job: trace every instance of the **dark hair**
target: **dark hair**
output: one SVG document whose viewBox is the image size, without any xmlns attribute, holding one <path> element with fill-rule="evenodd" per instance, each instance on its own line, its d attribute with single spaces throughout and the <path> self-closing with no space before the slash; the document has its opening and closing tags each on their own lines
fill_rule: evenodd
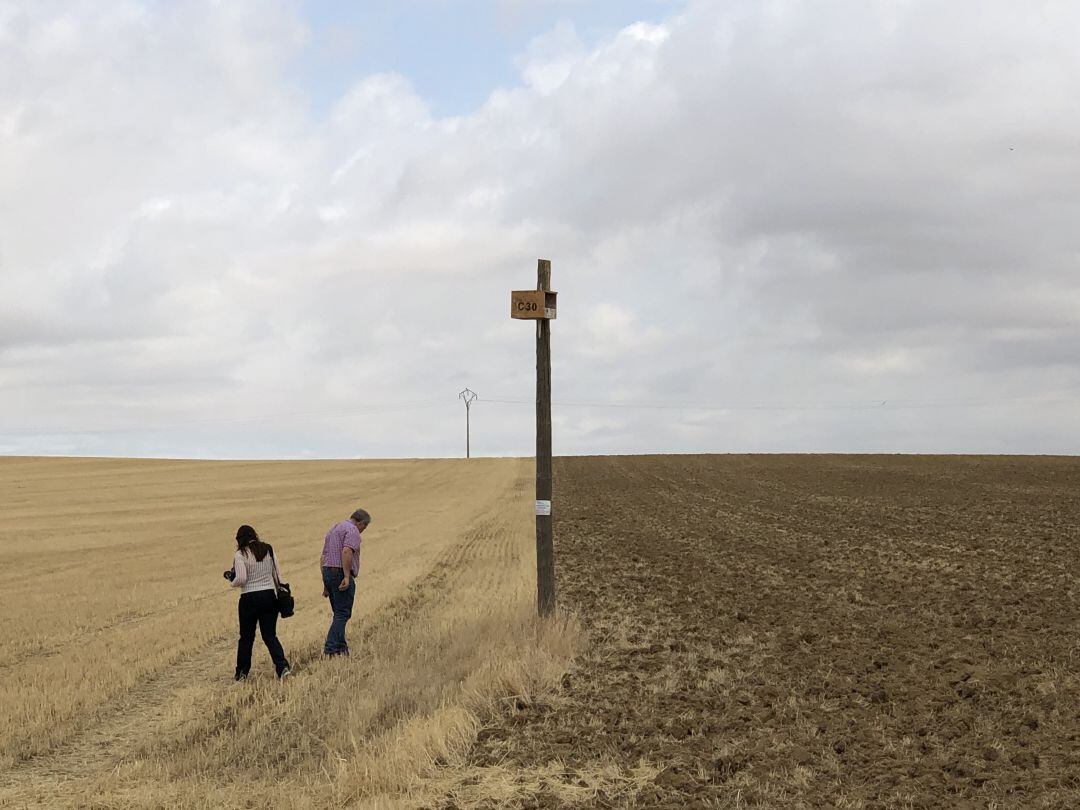
<svg viewBox="0 0 1080 810">
<path fill-rule="evenodd" d="M 239 527 L 236 535 L 237 549 L 246 554 L 253 555 L 256 561 L 262 561 L 266 556 L 269 550 L 269 546 L 265 543 L 261 541 L 255 529 L 251 526 L 246 524 Z"/>
</svg>

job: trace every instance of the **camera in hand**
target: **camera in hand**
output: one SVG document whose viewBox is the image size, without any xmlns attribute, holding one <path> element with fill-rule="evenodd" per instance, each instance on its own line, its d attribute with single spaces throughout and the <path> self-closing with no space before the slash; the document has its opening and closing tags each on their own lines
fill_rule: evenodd
<svg viewBox="0 0 1080 810">
<path fill-rule="evenodd" d="M 230 569 L 223 572 L 223 577 L 230 582 L 234 581 L 235 577 L 235 569 Z"/>
</svg>

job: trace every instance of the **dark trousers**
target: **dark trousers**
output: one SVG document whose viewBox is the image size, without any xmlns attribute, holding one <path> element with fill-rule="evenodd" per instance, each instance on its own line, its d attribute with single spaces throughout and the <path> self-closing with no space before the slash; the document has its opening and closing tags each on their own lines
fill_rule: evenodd
<svg viewBox="0 0 1080 810">
<path fill-rule="evenodd" d="M 349 587 L 343 591 L 338 589 L 344 578 L 343 569 L 323 566 L 322 571 L 323 582 L 327 591 L 333 617 L 324 645 L 324 655 L 349 655 L 349 650 L 345 633 L 346 624 L 351 617 L 356 587 L 355 578 L 351 578 Z"/>
<path fill-rule="evenodd" d="M 278 677 L 289 665 L 276 634 L 278 611 L 275 591 L 270 589 L 241 594 L 238 608 L 240 633 L 237 650 L 236 679 L 246 676 L 250 670 L 252 653 L 255 638 L 256 626 L 258 626 L 274 664 Z"/>
</svg>

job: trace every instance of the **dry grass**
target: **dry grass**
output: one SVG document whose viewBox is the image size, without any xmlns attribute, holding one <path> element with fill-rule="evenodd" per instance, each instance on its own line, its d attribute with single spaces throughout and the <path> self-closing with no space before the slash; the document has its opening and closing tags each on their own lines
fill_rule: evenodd
<svg viewBox="0 0 1080 810">
<path fill-rule="evenodd" d="M 0 635 L 0 806 L 97 807 L 237 807 L 416 806 L 461 760 L 481 723 L 509 695 L 526 702 L 551 691 L 578 644 L 578 631 L 566 621 L 540 625 L 534 619 L 530 462 L 520 460 L 252 463 L 31 459 L 0 459 L 0 566 L 6 575 L 5 616 Z M 248 521 L 272 543 L 298 598 L 298 614 L 278 626 L 297 676 L 287 685 L 277 684 L 260 641 L 251 683 L 232 683 L 236 595 L 219 576 L 230 560 L 234 528 Z M 376 517 L 365 538 L 350 661 L 320 659 L 328 617 L 318 577 L 317 559 L 324 529 L 359 503 Z"/>
</svg>

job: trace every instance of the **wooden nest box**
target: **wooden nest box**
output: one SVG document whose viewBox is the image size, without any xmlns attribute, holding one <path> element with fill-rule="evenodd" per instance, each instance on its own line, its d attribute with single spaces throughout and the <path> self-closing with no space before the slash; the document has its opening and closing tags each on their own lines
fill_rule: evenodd
<svg viewBox="0 0 1080 810">
<path fill-rule="evenodd" d="M 540 290 L 511 291 L 511 317 L 515 319 L 539 320 L 556 318 L 556 292 Z"/>
</svg>

